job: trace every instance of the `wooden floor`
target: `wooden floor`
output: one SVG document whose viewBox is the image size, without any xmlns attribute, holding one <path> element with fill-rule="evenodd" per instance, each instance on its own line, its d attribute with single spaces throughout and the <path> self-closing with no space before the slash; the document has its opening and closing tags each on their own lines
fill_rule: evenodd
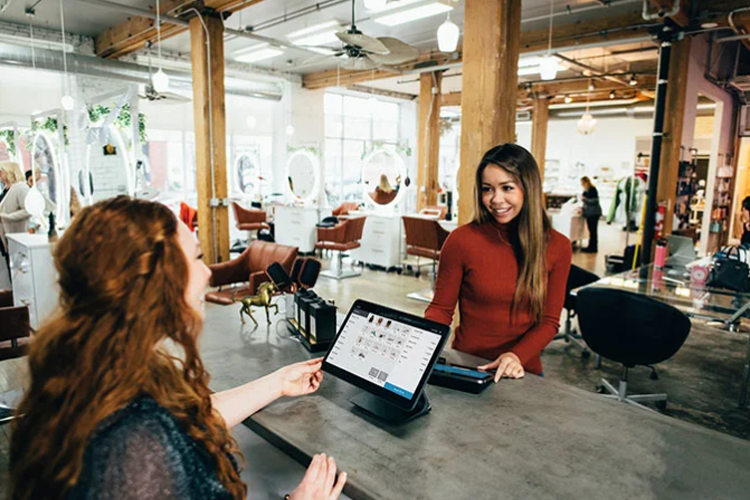
<svg viewBox="0 0 750 500">
<path fill-rule="evenodd" d="M 731 334 L 695 323 L 693 329 L 685 345 L 675 357 L 659 366 L 659 381 L 649 379 L 650 370 L 637 368 L 632 372 L 630 384 L 634 392 L 668 392 L 670 401 L 665 414 L 746 439 L 750 439 L 750 410 L 739 410 L 736 405 L 743 362 L 748 343 L 748 334 Z M 409 299 L 405 296 L 411 292 L 429 288 L 429 274 L 425 266 L 423 275 L 418 279 L 408 273 L 400 274 L 364 269 L 362 276 L 339 281 L 321 277 L 316 287 L 317 294 L 335 301 L 340 310 L 346 311 L 358 297 L 417 314 L 423 314 L 427 304 Z M 596 369 L 592 360 L 582 358 L 578 349 L 557 340 L 544 351 L 543 360 L 546 377 L 554 378 L 591 391 L 602 376 L 615 382 L 619 374 L 619 366 L 605 362 L 602 370 Z M 617 227 L 600 223 L 599 254 L 582 254 L 576 247 L 573 257 L 574 263 L 599 275 L 605 275 L 604 255 L 608 253 L 621 253 L 625 243 L 625 234 Z M 0 362 L 0 393 L 25 386 L 28 375 L 25 358 Z M 9 437 L 10 425 L 0 427 L 0 500 L 6 498 Z M 231 307 L 227 306 L 227 313 L 235 314 Z M 329 260 L 323 263 L 325 268 L 330 264 Z"/>
</svg>

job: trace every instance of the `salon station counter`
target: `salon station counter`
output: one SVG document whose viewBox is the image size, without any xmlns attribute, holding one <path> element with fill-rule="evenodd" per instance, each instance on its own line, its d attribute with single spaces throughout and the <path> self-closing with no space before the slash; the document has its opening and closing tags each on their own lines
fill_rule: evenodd
<svg viewBox="0 0 750 500">
<path fill-rule="evenodd" d="M 314 251 L 314 246 L 317 240 L 317 231 L 316 226 L 322 219 L 330 214 L 330 210 L 323 209 L 316 207 L 277 206 L 274 213 L 275 231 L 275 238 L 277 243 L 285 245 L 298 247 L 300 253 L 309 253 Z"/>
<path fill-rule="evenodd" d="M 401 215 L 396 213 L 382 213 L 366 211 L 356 213 L 357 216 L 366 216 L 360 247 L 351 251 L 351 256 L 353 260 L 383 267 L 387 269 L 401 265 L 401 257 L 405 251 L 405 245 L 403 225 Z"/>
<path fill-rule="evenodd" d="M 345 493 L 355 499 L 555 498 L 560 499 L 599 498 L 680 499 L 685 498 L 744 499 L 750 489 L 750 443 L 731 436 L 617 402 L 552 380 L 529 375 L 519 381 L 505 380 L 478 396 L 427 385 L 426 390 L 433 412 L 398 428 L 377 423 L 354 411 L 349 399 L 359 390 L 327 373 L 319 392 L 306 397 L 280 400 L 248 419 L 245 424 L 300 463 L 306 464 L 314 453 L 330 453 L 349 477 Z M 222 327 L 204 331 L 200 341 L 203 360 L 211 376 L 211 389 L 219 391 L 250 381 L 289 363 L 312 357 L 299 343 L 287 338 L 280 314 L 270 327 L 240 329 L 234 310 L 207 305 L 208 324 Z M 252 456 L 252 450 L 243 450 L 250 466 L 263 457 Z M 477 361 L 459 353 L 448 353 L 466 364 Z"/>
</svg>

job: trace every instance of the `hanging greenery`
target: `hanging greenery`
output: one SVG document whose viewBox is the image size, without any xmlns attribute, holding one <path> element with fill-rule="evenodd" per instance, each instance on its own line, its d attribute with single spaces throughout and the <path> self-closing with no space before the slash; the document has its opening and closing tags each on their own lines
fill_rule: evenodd
<svg viewBox="0 0 750 500">
<path fill-rule="evenodd" d="M 287 153 L 294 153 L 300 151 L 304 151 L 309 153 L 318 158 L 322 157 L 321 151 L 317 148 L 313 146 L 305 146 L 295 147 L 287 146 Z"/>
<path fill-rule="evenodd" d="M 441 137 L 449 133 L 453 130 L 453 124 L 454 122 L 452 118 L 440 117 L 440 133 Z"/>
<path fill-rule="evenodd" d="M 50 116 L 43 120 L 32 120 L 32 124 L 27 137 L 29 138 L 26 143 L 26 149 L 30 150 L 32 147 L 32 142 L 34 137 L 40 130 L 45 131 L 53 135 L 58 132 L 58 126 L 57 117 Z M 63 133 L 65 146 L 69 146 L 68 129 L 67 125 L 64 125 L 63 129 Z"/>
<path fill-rule="evenodd" d="M 16 145 L 15 138 L 14 129 L 11 128 L 8 128 L 0 130 L 0 139 L 4 140 L 8 147 L 8 151 L 12 157 L 15 156 L 16 150 Z"/>
<path fill-rule="evenodd" d="M 386 146 L 392 146 L 396 154 L 407 157 L 412 156 L 412 150 L 407 141 L 394 143 L 387 143 L 383 141 L 371 141 L 368 147 L 367 143 L 363 148 L 361 159 L 364 159 L 374 151 L 381 149 L 386 149 Z"/>
<path fill-rule="evenodd" d="M 117 118 L 114 123 L 117 128 L 124 131 L 131 127 L 132 119 L 130 105 L 126 103 L 122 108 Z M 96 105 L 87 108 L 90 121 L 96 123 L 106 118 L 111 112 L 111 108 L 101 105 Z M 141 143 L 147 142 L 146 127 L 146 119 L 144 113 L 139 113 L 138 118 L 138 122 L 139 138 Z"/>
</svg>

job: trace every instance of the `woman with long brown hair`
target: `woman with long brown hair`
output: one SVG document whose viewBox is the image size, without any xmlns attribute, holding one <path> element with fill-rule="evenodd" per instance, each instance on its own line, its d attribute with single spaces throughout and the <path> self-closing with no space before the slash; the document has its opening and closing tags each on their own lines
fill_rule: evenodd
<svg viewBox="0 0 750 500">
<path fill-rule="evenodd" d="M 280 396 L 298 396 L 316 391 L 322 379 L 320 359 L 294 364 L 240 387 L 212 395 L 196 342 L 203 320 L 203 294 L 210 275 L 194 236 L 164 205 L 119 196 L 83 209 L 55 248 L 55 263 L 59 274 L 60 310 L 36 335 L 29 352 L 30 385 L 19 408 L 11 442 L 11 499 L 245 499 L 246 493 L 235 458 L 238 448 L 229 429 Z M 335 482 L 336 466 L 332 459 L 316 455 L 301 485 L 290 497 L 297 499 L 336 499 L 345 481 L 344 473 Z"/>
<path fill-rule="evenodd" d="M 557 333 L 571 261 L 571 245 L 566 237 L 552 229 L 543 205 L 541 177 L 535 160 L 527 150 L 514 144 L 504 144 L 490 149 L 481 160 L 475 174 L 475 213 L 473 222 L 453 231 L 446 240 L 441 252 L 434 298 L 425 313 L 426 318 L 446 324 L 451 324 L 458 301 L 461 324 L 455 329 L 454 349 L 495 361 L 478 368 L 487 370 L 496 369 L 495 381 L 505 377 L 521 378 L 525 371 L 542 375 L 541 351 Z"/>
</svg>

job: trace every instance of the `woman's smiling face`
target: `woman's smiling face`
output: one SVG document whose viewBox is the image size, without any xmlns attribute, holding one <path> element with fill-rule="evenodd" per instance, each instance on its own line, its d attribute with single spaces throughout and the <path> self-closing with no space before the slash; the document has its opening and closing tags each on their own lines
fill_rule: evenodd
<svg viewBox="0 0 750 500">
<path fill-rule="evenodd" d="M 515 178 L 502 168 L 494 164 L 490 164 L 482 171 L 482 184 L 481 188 L 482 196 L 482 202 L 485 207 L 497 222 L 503 224 L 507 224 L 517 217 L 523 207 L 524 201 L 524 193 L 522 188 L 518 183 Z"/>
</svg>

